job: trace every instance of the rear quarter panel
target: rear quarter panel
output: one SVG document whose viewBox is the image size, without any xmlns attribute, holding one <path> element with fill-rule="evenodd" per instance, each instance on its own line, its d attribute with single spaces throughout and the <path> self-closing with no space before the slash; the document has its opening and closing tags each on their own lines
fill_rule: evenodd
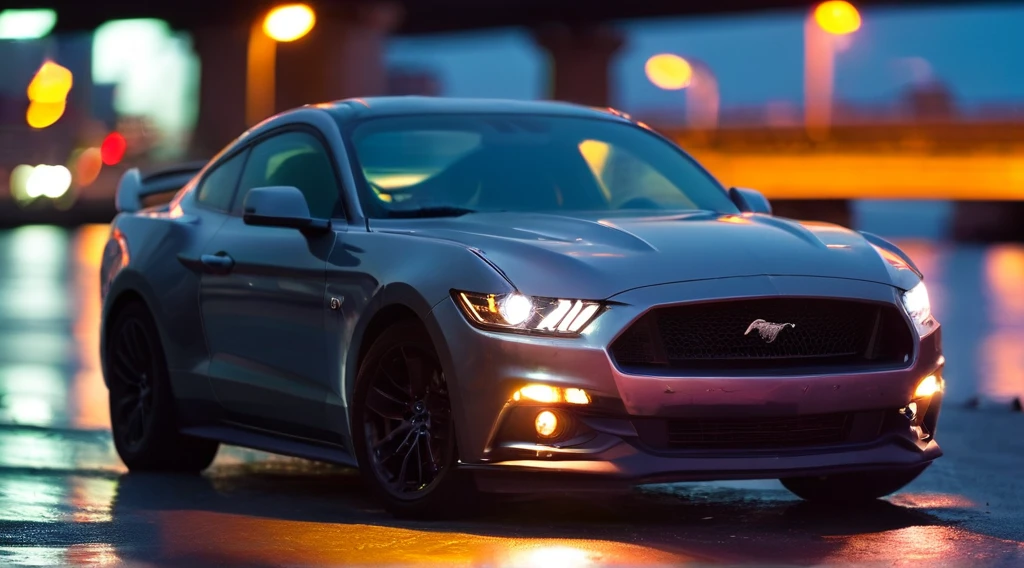
<svg viewBox="0 0 1024 568">
<path fill-rule="evenodd" d="M 209 357 L 198 306 L 199 274 L 179 262 L 178 255 L 198 258 L 202 247 L 218 230 L 224 219 L 221 215 L 183 214 L 179 208 L 175 213 L 152 211 L 119 215 L 113 220 L 101 267 L 102 312 L 101 327 L 101 355 L 104 360 L 108 331 L 117 310 L 129 297 L 140 297 L 151 313 L 158 329 L 167 360 L 173 390 L 179 401 L 212 402 L 213 396 L 205 371 Z"/>
</svg>

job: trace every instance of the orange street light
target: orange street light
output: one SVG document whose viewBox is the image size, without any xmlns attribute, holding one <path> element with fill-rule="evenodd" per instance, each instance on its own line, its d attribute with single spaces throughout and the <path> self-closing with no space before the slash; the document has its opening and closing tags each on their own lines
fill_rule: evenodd
<svg viewBox="0 0 1024 568">
<path fill-rule="evenodd" d="M 691 64 L 685 59 L 677 55 L 666 53 L 651 56 L 645 64 L 645 72 L 649 81 L 656 86 L 665 90 L 681 90 L 689 86 L 693 77 L 693 70 Z"/>
<path fill-rule="evenodd" d="M 857 31 L 861 25 L 861 17 L 857 9 L 851 4 L 843 0 L 829 0 L 818 5 L 813 14 L 814 19 L 820 28 L 831 35 L 846 35 Z"/>
<path fill-rule="evenodd" d="M 316 21 L 315 11 L 307 5 L 303 4 L 289 4 L 273 8 L 266 16 L 263 22 L 263 32 L 272 39 L 279 42 L 290 42 L 299 39 L 309 33 L 314 26 Z"/>
<path fill-rule="evenodd" d="M 843 0 L 828 0 L 816 6 L 807 17 L 805 24 L 805 123 L 808 134 L 815 139 L 825 139 L 832 121 L 832 114 L 836 44 L 839 37 L 853 33 L 861 27 L 861 16 L 853 5 Z"/>
<path fill-rule="evenodd" d="M 276 70 L 277 43 L 295 41 L 307 35 L 315 27 L 316 17 L 312 8 L 304 4 L 289 4 L 278 6 L 270 10 L 263 19 L 253 23 L 248 44 L 246 94 L 246 120 L 250 126 L 273 114 L 275 110 Z"/>
</svg>

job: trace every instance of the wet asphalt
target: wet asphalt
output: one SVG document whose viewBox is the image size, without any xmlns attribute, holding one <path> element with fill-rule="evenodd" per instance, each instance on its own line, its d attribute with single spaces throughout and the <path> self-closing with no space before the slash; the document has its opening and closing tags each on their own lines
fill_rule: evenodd
<svg viewBox="0 0 1024 568">
<path fill-rule="evenodd" d="M 927 275 L 935 312 L 942 322 L 948 362 L 946 403 L 936 435 L 946 454 L 903 492 L 863 508 L 837 509 L 802 503 L 773 481 L 646 486 L 626 495 L 558 497 L 498 503 L 475 519 L 438 523 L 396 521 L 380 509 L 352 471 L 235 448 L 223 448 L 213 467 L 202 476 L 128 475 L 113 450 L 98 356 L 98 263 L 107 228 L 93 225 L 72 231 L 32 225 L 0 233 L 0 565 L 177 566 L 472 565 L 476 566 L 733 565 L 1024 566 L 1024 414 L 1014 410 L 1024 392 L 1024 245 L 962 246 L 926 240 L 900 240 Z"/>
</svg>

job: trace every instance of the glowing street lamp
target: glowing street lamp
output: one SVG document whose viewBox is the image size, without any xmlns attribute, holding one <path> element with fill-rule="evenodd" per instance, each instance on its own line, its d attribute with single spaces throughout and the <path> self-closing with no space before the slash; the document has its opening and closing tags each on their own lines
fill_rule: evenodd
<svg viewBox="0 0 1024 568">
<path fill-rule="evenodd" d="M 829 0 L 818 5 L 813 12 L 814 20 L 823 31 L 833 35 L 845 35 L 857 31 L 861 25 L 861 16 L 855 7 L 848 2 L 841 0 Z"/>
<path fill-rule="evenodd" d="M 717 80 L 707 65 L 696 61 L 692 62 L 680 56 L 666 53 L 650 56 L 645 65 L 645 73 L 652 84 L 664 90 L 685 90 L 687 124 L 700 129 L 713 129 L 717 127 L 720 102 L 720 98 Z"/>
<path fill-rule="evenodd" d="M 684 89 L 690 85 L 693 74 L 692 66 L 687 60 L 677 55 L 666 53 L 651 56 L 645 64 L 645 72 L 648 79 L 656 86 L 665 90 L 679 90 Z"/>
<path fill-rule="evenodd" d="M 831 123 L 832 113 L 835 56 L 838 38 L 854 33 L 861 27 L 861 16 L 856 7 L 844 0 L 828 0 L 816 6 L 808 15 L 805 24 L 805 122 L 809 135 L 818 139 L 826 137 Z"/>
<path fill-rule="evenodd" d="M 262 20 L 258 20 L 252 25 L 248 46 L 246 112 L 247 124 L 252 125 L 273 114 L 275 109 L 276 71 L 276 46 L 278 42 L 292 42 L 306 36 L 315 26 L 316 18 L 314 10 L 306 4 L 297 3 L 277 6 L 267 12 Z"/>
<path fill-rule="evenodd" d="M 304 4 L 291 4 L 276 7 L 269 12 L 264 19 L 262 29 L 267 36 L 278 42 L 290 42 L 301 38 L 308 34 L 314 26 L 316 21 L 315 12 L 308 6 Z"/>
</svg>

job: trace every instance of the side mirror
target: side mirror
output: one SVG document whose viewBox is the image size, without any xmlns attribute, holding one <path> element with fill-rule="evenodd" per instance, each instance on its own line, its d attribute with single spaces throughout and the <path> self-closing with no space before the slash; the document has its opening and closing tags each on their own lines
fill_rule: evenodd
<svg viewBox="0 0 1024 568">
<path fill-rule="evenodd" d="M 757 213 L 771 215 L 772 209 L 768 200 L 763 194 L 758 191 L 753 189 L 732 187 L 729 191 L 729 196 L 736 206 L 743 212 Z"/>
<path fill-rule="evenodd" d="M 292 228 L 308 231 L 321 232 L 330 230 L 331 226 L 330 220 L 312 218 L 305 197 L 298 188 L 287 186 L 273 186 L 250 189 L 243 202 L 243 220 L 248 225 Z"/>
</svg>

